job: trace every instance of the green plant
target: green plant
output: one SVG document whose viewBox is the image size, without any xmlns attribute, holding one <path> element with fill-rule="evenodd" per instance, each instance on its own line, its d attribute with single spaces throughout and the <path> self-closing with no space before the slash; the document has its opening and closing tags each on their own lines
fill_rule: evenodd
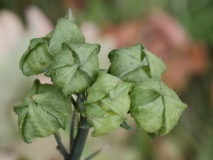
<svg viewBox="0 0 213 160">
<path fill-rule="evenodd" d="M 128 130 L 132 128 L 126 122 L 126 114 L 130 114 L 135 120 L 139 128 L 143 129 L 153 138 L 157 135 L 165 135 L 174 127 L 183 111 L 187 106 L 178 98 L 177 94 L 163 83 L 160 77 L 165 72 L 166 68 L 165 64 L 158 58 L 147 50 L 140 44 L 128 48 L 118 49 L 111 51 L 108 56 L 111 62 L 110 68 L 106 71 L 99 69 L 98 60 L 97 56 L 100 50 L 100 45 L 86 43 L 83 35 L 76 24 L 76 22 L 70 10 L 66 17 L 59 20 L 54 30 L 45 37 L 41 38 L 32 39 L 28 48 L 22 57 L 20 63 L 20 67 L 24 75 L 29 76 L 43 73 L 52 79 L 53 84 L 41 84 L 39 80 L 35 80 L 32 89 L 28 92 L 20 105 L 13 107 L 18 116 L 18 121 L 19 131 L 22 138 L 26 143 L 30 143 L 36 138 L 49 136 L 53 133 L 58 143 L 58 147 L 63 155 L 65 160 L 79 160 L 85 143 L 89 128 L 94 127 L 93 136 L 100 136 L 111 132 L 115 130 L 120 126 Z M 76 113 L 80 116 L 77 134 L 74 138 L 74 123 L 71 123 L 70 138 L 70 153 L 67 152 L 61 142 L 58 130 L 63 127 L 64 130 L 69 119 L 75 120 Z M 88 158 L 95 156 L 100 151 L 97 151 Z"/>
</svg>

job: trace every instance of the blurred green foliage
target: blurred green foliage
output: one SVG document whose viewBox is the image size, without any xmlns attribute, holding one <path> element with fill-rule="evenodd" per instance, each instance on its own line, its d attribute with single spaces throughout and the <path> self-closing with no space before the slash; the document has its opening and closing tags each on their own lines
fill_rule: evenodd
<svg viewBox="0 0 213 160">
<path fill-rule="evenodd" d="M 83 8 L 80 12 L 76 12 L 76 16 L 78 21 L 91 20 L 100 25 L 104 25 L 107 23 L 119 23 L 125 21 L 129 19 L 136 19 L 142 17 L 146 13 L 152 9 L 160 8 L 170 13 L 181 22 L 188 32 L 193 38 L 205 40 L 209 44 L 213 47 L 213 30 L 212 32 L 213 24 L 212 18 L 213 12 L 213 0 L 155 0 L 117 0 L 89 0 L 85 1 L 79 0 L 79 2 L 75 0 L 71 0 L 67 2 L 76 1 L 76 3 L 84 3 Z M 46 1 L 42 0 L 0 0 L 0 9 L 4 8 L 9 9 L 20 15 L 24 20 L 24 12 L 27 7 L 33 4 L 39 7 L 48 17 L 54 23 L 65 14 L 67 8 L 73 6 L 67 6 L 60 0 L 50 0 Z"/>
<path fill-rule="evenodd" d="M 66 14 L 67 9 L 64 5 L 61 0 L 47 0 L 49 1 L 41 0 L 1 0 L 0 3 L 0 9 L 8 9 L 19 15 L 23 21 L 24 23 L 25 21 L 25 12 L 28 7 L 33 4 L 34 5 L 38 6 L 51 21 L 55 24 L 59 18 L 64 17 L 62 16 Z"/>
<path fill-rule="evenodd" d="M 103 25 L 107 23 L 107 22 L 118 23 L 125 21 L 129 19 L 133 19 L 139 18 L 146 13 L 152 9 L 160 8 L 167 11 L 173 15 L 185 27 L 187 31 L 193 38 L 198 39 L 203 39 L 213 47 L 213 30 L 212 32 L 213 24 L 212 18 L 213 12 L 213 1 L 211 0 L 155 0 L 149 1 L 151 0 L 130 0 L 132 1 L 126 0 L 88 0 L 86 6 L 85 4 L 85 9 L 82 16 L 84 20 L 92 20 L 97 23 Z"/>
</svg>

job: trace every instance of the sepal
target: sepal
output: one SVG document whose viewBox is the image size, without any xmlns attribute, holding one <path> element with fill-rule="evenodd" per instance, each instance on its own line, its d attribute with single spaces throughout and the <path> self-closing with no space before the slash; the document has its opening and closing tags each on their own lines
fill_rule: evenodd
<svg viewBox="0 0 213 160">
<path fill-rule="evenodd" d="M 84 104 L 86 108 L 86 115 L 90 124 L 94 126 L 94 131 L 92 132 L 92 136 L 98 136 L 106 134 L 111 132 L 117 129 L 126 119 L 127 112 L 129 111 L 130 105 L 130 99 L 128 94 L 132 87 L 131 83 L 124 82 L 119 79 L 104 72 L 100 72 L 96 82 L 91 87 L 88 92 L 88 96 L 87 100 Z"/>
<path fill-rule="evenodd" d="M 163 61 L 147 50 L 140 44 L 136 44 L 135 46 L 126 48 L 118 49 L 111 51 L 108 56 L 111 62 L 111 65 L 109 69 L 109 73 L 121 79 L 126 82 L 137 83 L 141 82 L 148 79 L 156 76 L 160 76 L 165 72 L 166 68 L 166 67 Z"/>
<path fill-rule="evenodd" d="M 36 38 L 31 40 L 27 50 L 23 55 L 21 59 L 19 64 L 21 70 L 25 76 L 37 75 L 41 73 L 44 73 L 49 67 L 52 61 L 53 57 L 50 53 L 48 47 L 49 37 L 45 37 L 41 38 Z"/>
<path fill-rule="evenodd" d="M 19 131 L 22 138 L 26 143 L 31 143 L 35 138 L 42 137 L 46 137 L 51 135 L 58 131 L 61 128 L 65 129 L 67 121 L 70 118 L 72 110 L 72 107 L 70 98 L 63 95 L 62 91 L 49 84 L 40 84 L 39 80 L 35 80 L 32 89 L 28 92 L 20 105 L 14 107 L 14 111 L 18 114 L 18 121 Z"/>
<path fill-rule="evenodd" d="M 134 86 L 134 89 L 130 92 L 131 104 L 130 112 L 132 117 L 134 118 L 139 128 L 143 129 L 144 130 L 150 134 L 164 135 L 171 131 L 176 124 L 179 118 L 182 113 L 187 107 L 187 105 L 180 100 L 175 92 L 168 87 L 157 77 L 156 77 L 140 83 Z"/>
</svg>

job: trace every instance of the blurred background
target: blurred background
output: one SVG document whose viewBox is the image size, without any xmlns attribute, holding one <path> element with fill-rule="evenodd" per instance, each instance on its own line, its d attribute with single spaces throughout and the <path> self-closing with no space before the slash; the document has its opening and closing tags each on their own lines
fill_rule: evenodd
<svg viewBox="0 0 213 160">
<path fill-rule="evenodd" d="M 98 43 L 102 45 L 101 51 L 99 55 L 101 68 L 107 69 L 109 65 L 107 55 L 112 49 L 117 48 L 126 47 L 138 43 L 142 43 L 145 47 L 163 60 L 167 66 L 167 70 L 163 77 L 163 81 L 169 86 L 176 91 L 183 101 L 188 104 L 188 109 L 184 112 L 175 128 L 167 135 L 153 140 L 143 131 L 137 128 L 129 116 L 129 123 L 135 128 L 131 131 L 127 131 L 121 128 L 110 134 L 96 138 L 93 138 L 89 135 L 83 155 L 84 158 L 96 150 L 110 143 L 112 144 L 107 150 L 99 154 L 94 160 L 115 160 L 119 159 L 124 160 L 212 160 L 213 154 L 213 87 L 212 79 L 213 45 L 213 0 L 120 0 L 50 0 L 46 1 L 42 0 L 1 0 L 0 3 L 0 160 L 62 160 L 62 157 L 56 149 L 56 143 L 53 136 L 47 138 L 37 139 L 31 144 L 25 144 L 21 139 L 18 132 L 17 121 L 17 117 L 13 111 L 13 106 L 19 104 L 24 95 L 31 86 L 34 79 L 38 78 L 45 82 L 50 81 L 41 76 L 25 77 L 21 72 L 19 68 L 19 61 L 22 55 L 28 47 L 30 39 L 44 36 L 53 29 L 58 19 L 64 16 L 69 8 L 71 8 L 82 31 L 85 36 L 88 43 Z M 60 131 L 62 134 L 62 140 L 66 147 L 68 147 L 68 131 Z"/>
</svg>

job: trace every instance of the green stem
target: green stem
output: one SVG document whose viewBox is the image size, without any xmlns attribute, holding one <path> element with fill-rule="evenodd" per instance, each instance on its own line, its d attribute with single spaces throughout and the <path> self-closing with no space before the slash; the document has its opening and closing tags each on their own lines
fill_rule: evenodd
<svg viewBox="0 0 213 160">
<path fill-rule="evenodd" d="M 79 126 L 78 131 L 73 144 L 69 158 L 69 160 L 79 160 L 81 156 L 85 143 L 88 133 L 89 129 L 84 129 L 80 127 L 83 126 L 85 124 L 87 124 L 87 119 L 83 117 L 81 117 L 79 124 Z"/>
<path fill-rule="evenodd" d="M 98 154 L 103 151 L 107 149 L 112 145 L 110 144 L 109 144 L 105 146 L 96 151 L 86 158 L 85 160 L 90 160 L 96 156 Z"/>
<path fill-rule="evenodd" d="M 85 106 L 83 104 L 84 101 L 86 100 L 84 96 L 81 96 L 84 94 L 82 93 L 78 95 L 77 100 L 77 106 L 78 110 L 80 113 L 80 115 L 85 117 Z"/>
<path fill-rule="evenodd" d="M 69 156 L 67 152 L 60 139 L 57 134 L 54 134 L 54 136 L 58 145 L 58 148 L 63 156 L 64 156 L 64 159 L 67 160 L 65 159 Z"/>
<path fill-rule="evenodd" d="M 74 137 L 75 125 L 76 111 L 75 108 L 72 116 L 72 118 L 70 128 L 70 152 L 71 154 L 71 149 L 73 145 L 74 141 Z"/>
<path fill-rule="evenodd" d="M 75 108 L 77 108 L 77 103 L 73 97 L 71 95 L 71 100 L 73 105 L 74 105 Z"/>
</svg>

